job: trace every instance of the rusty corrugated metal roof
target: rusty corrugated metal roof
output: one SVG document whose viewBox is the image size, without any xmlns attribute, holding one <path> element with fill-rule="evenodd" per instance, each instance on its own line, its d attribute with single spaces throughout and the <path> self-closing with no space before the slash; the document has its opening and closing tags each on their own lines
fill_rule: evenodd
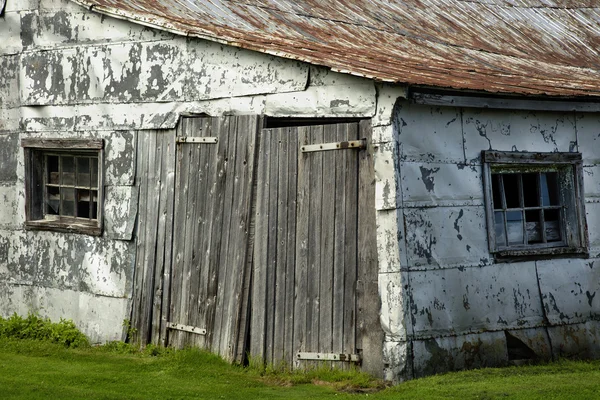
<svg viewBox="0 0 600 400">
<path fill-rule="evenodd" d="M 600 96 L 600 4 L 590 0 L 277 0 L 72 0 L 98 12 L 187 36 L 193 36 L 328 67 L 333 70 L 390 82 L 505 93 L 565 96 Z"/>
</svg>

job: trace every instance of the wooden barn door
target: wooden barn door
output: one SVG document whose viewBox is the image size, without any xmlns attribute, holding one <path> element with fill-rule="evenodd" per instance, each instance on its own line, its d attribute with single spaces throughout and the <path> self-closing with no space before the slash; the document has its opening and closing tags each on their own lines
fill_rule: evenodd
<svg viewBox="0 0 600 400">
<path fill-rule="evenodd" d="M 169 344 L 176 347 L 195 346 L 206 348 L 231 361 L 239 358 L 238 341 L 243 341 L 246 331 L 242 323 L 244 278 L 250 279 L 246 273 L 253 177 L 255 161 L 255 145 L 258 123 L 257 116 L 233 116 L 217 118 L 183 118 L 177 136 L 177 157 L 175 187 L 175 203 L 173 237 L 173 258 L 169 285 L 170 289 L 169 313 L 167 323 Z"/>
<path fill-rule="evenodd" d="M 332 361 L 338 366 L 348 365 L 359 358 L 358 350 L 361 337 L 357 322 L 359 291 L 356 286 L 361 272 L 359 266 L 360 170 L 361 154 L 365 155 L 359 122 L 316 126 L 264 129 L 261 134 L 261 143 L 258 156 L 257 201 L 253 262 L 252 311 L 250 342 L 250 354 L 270 364 L 303 367 L 321 361 Z"/>
</svg>

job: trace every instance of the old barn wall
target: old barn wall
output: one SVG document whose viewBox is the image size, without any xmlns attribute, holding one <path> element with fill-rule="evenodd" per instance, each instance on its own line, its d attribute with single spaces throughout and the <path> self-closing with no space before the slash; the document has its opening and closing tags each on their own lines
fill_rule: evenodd
<svg viewBox="0 0 600 400">
<path fill-rule="evenodd" d="M 121 321 L 129 317 L 134 276 L 138 187 L 136 183 L 136 146 L 140 135 L 170 133 L 182 115 L 261 114 L 280 117 L 371 117 L 374 132 L 379 258 L 384 267 L 380 280 L 368 282 L 369 290 L 387 290 L 388 285 L 397 285 L 398 243 L 396 239 L 395 183 L 392 110 L 397 98 L 406 96 L 405 88 L 374 84 L 369 80 L 331 72 L 324 68 L 200 40 L 181 37 L 93 13 L 66 0 L 9 0 L 0 21 L 0 136 L 0 314 L 36 312 L 55 318 L 72 318 L 95 342 L 122 338 Z M 96 137 L 105 140 L 105 229 L 101 237 L 24 230 L 24 164 L 20 140 L 29 137 Z M 383 304 L 386 333 L 395 338 L 403 323 L 398 317 L 400 297 Z"/>
<path fill-rule="evenodd" d="M 600 289 L 600 167 L 600 116 L 596 114 L 495 110 L 426 106 L 400 102 L 395 117 L 397 132 L 399 171 L 397 191 L 400 247 L 403 253 L 401 262 L 395 266 L 400 278 L 406 328 L 388 343 L 388 347 L 399 349 L 399 357 L 405 357 L 407 369 L 394 371 L 399 376 L 419 376 L 449 370 L 507 364 L 507 337 L 516 337 L 542 358 L 573 356 L 600 357 L 599 329 L 600 301 L 595 298 Z M 489 149 L 511 151 L 564 152 L 580 151 L 583 155 L 585 198 L 590 245 L 590 258 L 556 259 L 498 264 L 488 250 L 480 152 Z"/>
</svg>

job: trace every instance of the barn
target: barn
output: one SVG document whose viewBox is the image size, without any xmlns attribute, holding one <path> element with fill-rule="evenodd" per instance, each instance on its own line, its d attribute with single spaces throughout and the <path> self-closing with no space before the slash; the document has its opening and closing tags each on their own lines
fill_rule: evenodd
<svg viewBox="0 0 600 400">
<path fill-rule="evenodd" d="M 600 72 L 597 68 L 600 8 L 555 0 L 502 0 L 467 2 L 458 0 L 321 2 L 311 1 L 166 0 L 1 0 L 0 5 L 0 259 L 0 315 L 38 313 L 51 318 L 71 318 L 95 342 L 115 340 L 206 348 L 233 362 L 260 361 L 271 365 L 305 368 L 324 362 L 343 369 L 355 366 L 392 382 L 457 369 L 515 364 L 562 357 L 599 358 L 600 282 Z"/>
</svg>

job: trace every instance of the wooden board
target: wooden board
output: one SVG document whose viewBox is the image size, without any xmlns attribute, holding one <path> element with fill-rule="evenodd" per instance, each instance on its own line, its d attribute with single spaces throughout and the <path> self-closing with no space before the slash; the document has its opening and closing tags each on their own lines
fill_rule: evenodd
<svg viewBox="0 0 600 400">
<path fill-rule="evenodd" d="M 328 142 L 341 142 L 360 139 L 358 123 L 317 126 L 280 128 L 262 130 L 258 159 L 257 208 L 253 257 L 252 318 L 250 352 L 252 357 L 273 365 L 302 368 L 325 362 L 338 367 L 347 367 L 350 363 L 298 359 L 295 355 L 299 353 L 343 353 L 352 354 L 356 352 L 356 283 L 358 275 L 358 237 L 359 153 L 367 149 L 349 149 L 318 152 L 300 152 L 299 147 Z"/>
<path fill-rule="evenodd" d="M 179 135 L 191 138 L 198 136 L 208 136 L 217 138 L 216 143 L 193 142 L 177 143 L 177 154 L 178 162 L 176 176 L 174 226 L 172 273 L 170 279 L 170 295 L 171 313 L 168 322 L 206 329 L 206 335 L 196 335 L 183 331 L 169 331 L 169 344 L 176 347 L 191 346 L 205 347 L 231 361 L 245 354 L 237 349 L 241 331 L 246 331 L 247 315 L 241 313 L 243 285 L 247 271 L 250 212 L 254 174 L 257 126 L 258 117 L 252 116 L 213 118 L 183 118 Z"/>
</svg>

